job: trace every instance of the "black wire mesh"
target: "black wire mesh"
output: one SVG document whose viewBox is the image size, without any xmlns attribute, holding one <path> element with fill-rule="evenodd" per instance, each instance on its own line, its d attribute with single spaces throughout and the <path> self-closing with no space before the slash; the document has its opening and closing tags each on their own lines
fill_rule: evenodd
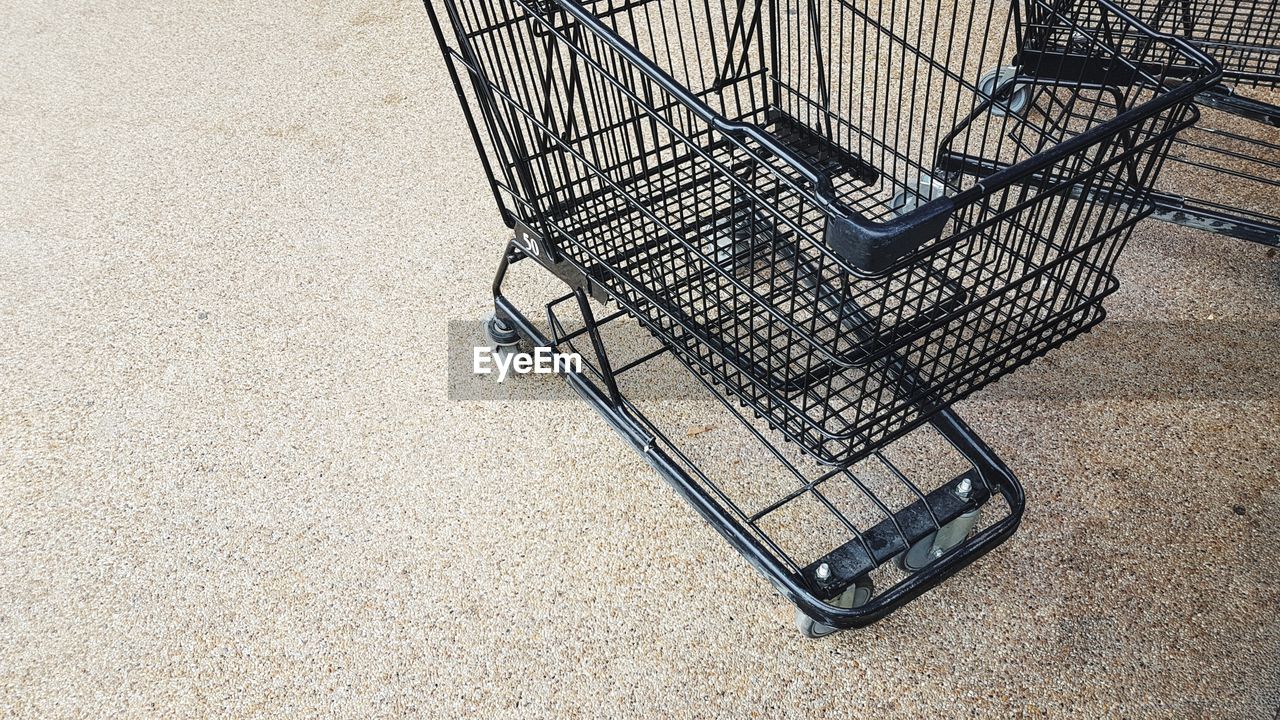
<svg viewBox="0 0 1280 720">
<path fill-rule="evenodd" d="M 1280 83 L 1280 0 L 1127 0 L 1125 5 L 1143 20 L 1160 29 L 1194 41 L 1222 65 L 1225 78 L 1248 83 L 1274 85 Z"/>
<path fill-rule="evenodd" d="M 671 436 L 673 417 L 680 417 L 701 385 L 692 383 L 667 361 L 668 349 L 636 336 L 617 312 L 588 323 L 574 309 L 574 297 L 571 293 L 547 304 L 547 324 L 558 348 L 581 353 L 587 372 L 603 383 L 606 373 L 599 368 L 599 357 L 584 336 L 592 330 L 600 332 L 626 409 L 644 426 L 656 444 L 673 457 L 690 476 L 791 573 L 800 575 L 804 568 L 830 555 L 846 543 L 855 543 L 872 556 L 869 537 L 877 526 L 889 529 L 900 548 L 912 545 L 901 526 L 903 509 L 915 503 L 923 508 L 923 519 L 935 531 L 941 526 L 937 494 L 930 491 L 977 471 L 971 458 L 931 426 L 920 427 L 858 462 L 837 468 L 819 465 L 771 445 L 763 427 L 722 399 L 719 405 L 698 403 L 696 415 L 708 432 Z M 891 563 L 874 570 L 877 588 L 887 589 L 905 574 Z M 985 505 L 985 526 L 1009 514 L 997 493 Z M 725 444 L 735 446 L 738 462 L 722 462 Z M 719 467 L 714 477 L 702 468 L 713 463 Z"/>
<path fill-rule="evenodd" d="M 1178 136 L 1169 155 L 1171 166 L 1156 187 L 1166 195 L 1160 217 L 1199 228 L 1271 244 L 1280 244 L 1280 0 L 1131 0 L 1126 4 L 1155 28 L 1191 39 L 1222 64 L 1225 77 L 1235 86 L 1204 93 L 1198 99 L 1202 117 L 1196 125 Z"/>
<path fill-rule="evenodd" d="M 1169 85 L 1204 83 L 1211 71 L 1184 47 L 1155 37 L 1105 2 L 855 2 L 851 0 L 605 0 L 590 3 L 442 0 L 458 42 L 452 53 L 471 75 L 507 211 L 540 232 L 709 381 L 823 463 L 848 463 L 925 421 L 933 413 L 1090 327 L 1104 317 L 1099 301 L 1116 287 L 1111 268 L 1135 222 L 1150 212 L 1150 187 L 1174 133 L 1192 119 L 1187 90 L 1169 91 Z M 872 277 L 826 244 L 830 224 L 852 215 L 871 223 L 918 217 L 948 201 L 954 206 L 944 229 Z"/>
</svg>

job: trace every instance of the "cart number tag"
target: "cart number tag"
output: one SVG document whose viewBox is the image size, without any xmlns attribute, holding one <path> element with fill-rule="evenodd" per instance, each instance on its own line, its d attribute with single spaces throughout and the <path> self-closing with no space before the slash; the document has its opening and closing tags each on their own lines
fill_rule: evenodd
<svg viewBox="0 0 1280 720">
<path fill-rule="evenodd" d="M 515 232 L 511 242 L 513 247 L 525 256 L 531 258 L 572 287 L 584 289 L 596 299 L 603 303 L 607 298 L 603 288 L 597 283 L 590 280 L 577 265 L 561 254 L 555 244 L 534 231 L 521 221 L 517 221 L 514 228 Z"/>
<path fill-rule="evenodd" d="M 514 240 L 515 245 L 524 253 L 535 260 L 543 260 L 543 254 L 542 246 L 537 237 L 522 225 L 518 227 Z"/>
</svg>

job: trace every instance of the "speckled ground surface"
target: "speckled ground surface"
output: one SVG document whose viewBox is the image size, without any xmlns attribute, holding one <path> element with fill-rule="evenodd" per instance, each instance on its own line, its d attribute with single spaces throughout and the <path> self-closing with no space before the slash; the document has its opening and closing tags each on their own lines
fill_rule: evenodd
<svg viewBox="0 0 1280 720">
<path fill-rule="evenodd" d="M 963 412 L 1026 481 L 1030 511 L 1015 539 L 941 589 L 870 629 L 817 643 L 797 637 L 786 604 L 560 384 L 546 381 L 544 402 L 449 401 L 444 370 L 448 322 L 480 319 L 502 233 L 419 3 L 390 3 L 3 3 L 0 20 L 0 571 L 0 713 L 15 717 L 391 715 L 422 717 L 1125 717 L 1274 719 L 1280 700 L 1280 556 L 1273 528 L 1280 519 L 1280 420 L 1273 327 L 1280 314 L 1280 260 L 1259 247 L 1151 223 L 1141 228 L 1122 267 L 1125 288 L 1112 304 L 1114 326 L 964 405 Z M 681 409 L 691 426 L 705 405 Z"/>
</svg>

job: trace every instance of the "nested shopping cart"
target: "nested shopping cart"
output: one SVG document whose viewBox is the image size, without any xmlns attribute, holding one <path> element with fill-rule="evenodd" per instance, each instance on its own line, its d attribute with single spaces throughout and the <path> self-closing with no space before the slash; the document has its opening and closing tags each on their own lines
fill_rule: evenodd
<svg viewBox="0 0 1280 720">
<path fill-rule="evenodd" d="M 1197 98 L 1203 116 L 1196 125 L 1179 136 L 1169 156 L 1172 166 L 1156 196 L 1156 218 L 1273 246 L 1280 246 L 1280 4 L 1275 0 L 1127 0 L 1126 6 L 1154 28 L 1189 39 L 1222 64 L 1224 82 L 1201 92 Z"/>
<path fill-rule="evenodd" d="M 571 386 L 798 608 L 798 624 L 810 636 L 871 623 L 919 595 L 1011 536 L 1022 516 L 1024 493 L 1012 473 L 954 412 L 951 405 L 1102 321 L 1102 300 L 1118 287 L 1112 266 L 1137 222 L 1153 212 L 1152 186 L 1175 134 L 1197 118 L 1191 99 L 1217 77 L 1217 65 L 1184 39 L 1154 32 L 1114 2 L 784 0 L 427 0 L 427 9 L 503 218 L 514 231 L 494 282 L 495 316 L 485 325 L 492 343 L 584 350 L 588 366 L 564 375 Z M 763 450 L 769 462 L 745 463 L 760 475 L 779 470 L 787 485 L 732 483 L 701 468 L 730 466 L 724 455 L 700 460 L 631 400 L 635 374 L 665 359 L 684 367 L 744 428 L 743 458 Z M 530 259 L 565 282 L 569 292 L 546 304 L 544 319 L 536 323 L 510 300 L 505 284 L 511 264 Z M 945 478 L 895 458 L 924 432 L 964 462 Z M 629 318 L 649 332 L 658 349 L 624 361 L 611 356 L 608 328 Z M 591 299 L 618 308 L 598 318 Z M 779 539 L 798 530 L 807 542 Z"/>
</svg>

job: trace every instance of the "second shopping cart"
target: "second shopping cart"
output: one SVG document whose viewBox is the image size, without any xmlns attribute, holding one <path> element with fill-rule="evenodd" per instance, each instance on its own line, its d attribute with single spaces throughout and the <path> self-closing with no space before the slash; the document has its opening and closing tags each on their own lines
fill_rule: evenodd
<svg viewBox="0 0 1280 720">
<path fill-rule="evenodd" d="M 1201 92 L 1196 99 L 1203 115 L 1197 125 L 1178 136 L 1170 155 L 1171 170 L 1156 189 L 1157 218 L 1191 227 L 1274 246 L 1280 246 L 1280 4 L 1273 0 L 1128 0 L 1125 5 L 1150 26 L 1193 42 L 1223 65 L 1224 82 Z"/>
<path fill-rule="evenodd" d="M 1102 300 L 1118 286 L 1111 268 L 1137 222 L 1152 212 L 1151 189 L 1174 135 L 1196 118 L 1191 98 L 1216 78 L 1216 65 L 1188 42 L 1152 31 L 1114 2 L 859 2 L 852 0 L 600 0 L 428 0 L 427 5 L 503 215 L 516 232 L 495 284 L 496 315 L 489 327 L 493 341 L 557 345 L 588 336 L 597 359 L 593 378 L 576 374 L 570 383 L 799 608 L 806 633 L 864 625 L 923 592 L 1011 534 L 1023 507 L 1017 482 L 948 406 L 1101 322 Z M 753 429 L 753 438 L 786 464 L 829 468 L 796 475 L 796 487 L 749 508 L 671 450 L 655 455 L 668 442 L 624 397 L 588 297 L 614 302 Z M 851 469 L 927 423 L 967 458 L 974 470 L 928 488 L 901 477 L 913 501 L 891 504 L 861 481 Z M 533 259 L 568 284 L 584 323 L 575 333 L 558 326 L 563 297 L 547 306 L 550 328 L 537 328 L 501 289 L 510 261 Z M 844 538 L 799 558 L 775 541 L 762 519 L 805 502 L 840 521 Z M 854 521 L 826 498 L 838 484 L 849 484 L 875 512 L 874 521 Z M 995 494 L 1009 500 L 1010 516 L 966 541 L 977 506 Z M 909 574 L 878 595 L 870 590 L 868 575 L 894 558 Z"/>
</svg>

